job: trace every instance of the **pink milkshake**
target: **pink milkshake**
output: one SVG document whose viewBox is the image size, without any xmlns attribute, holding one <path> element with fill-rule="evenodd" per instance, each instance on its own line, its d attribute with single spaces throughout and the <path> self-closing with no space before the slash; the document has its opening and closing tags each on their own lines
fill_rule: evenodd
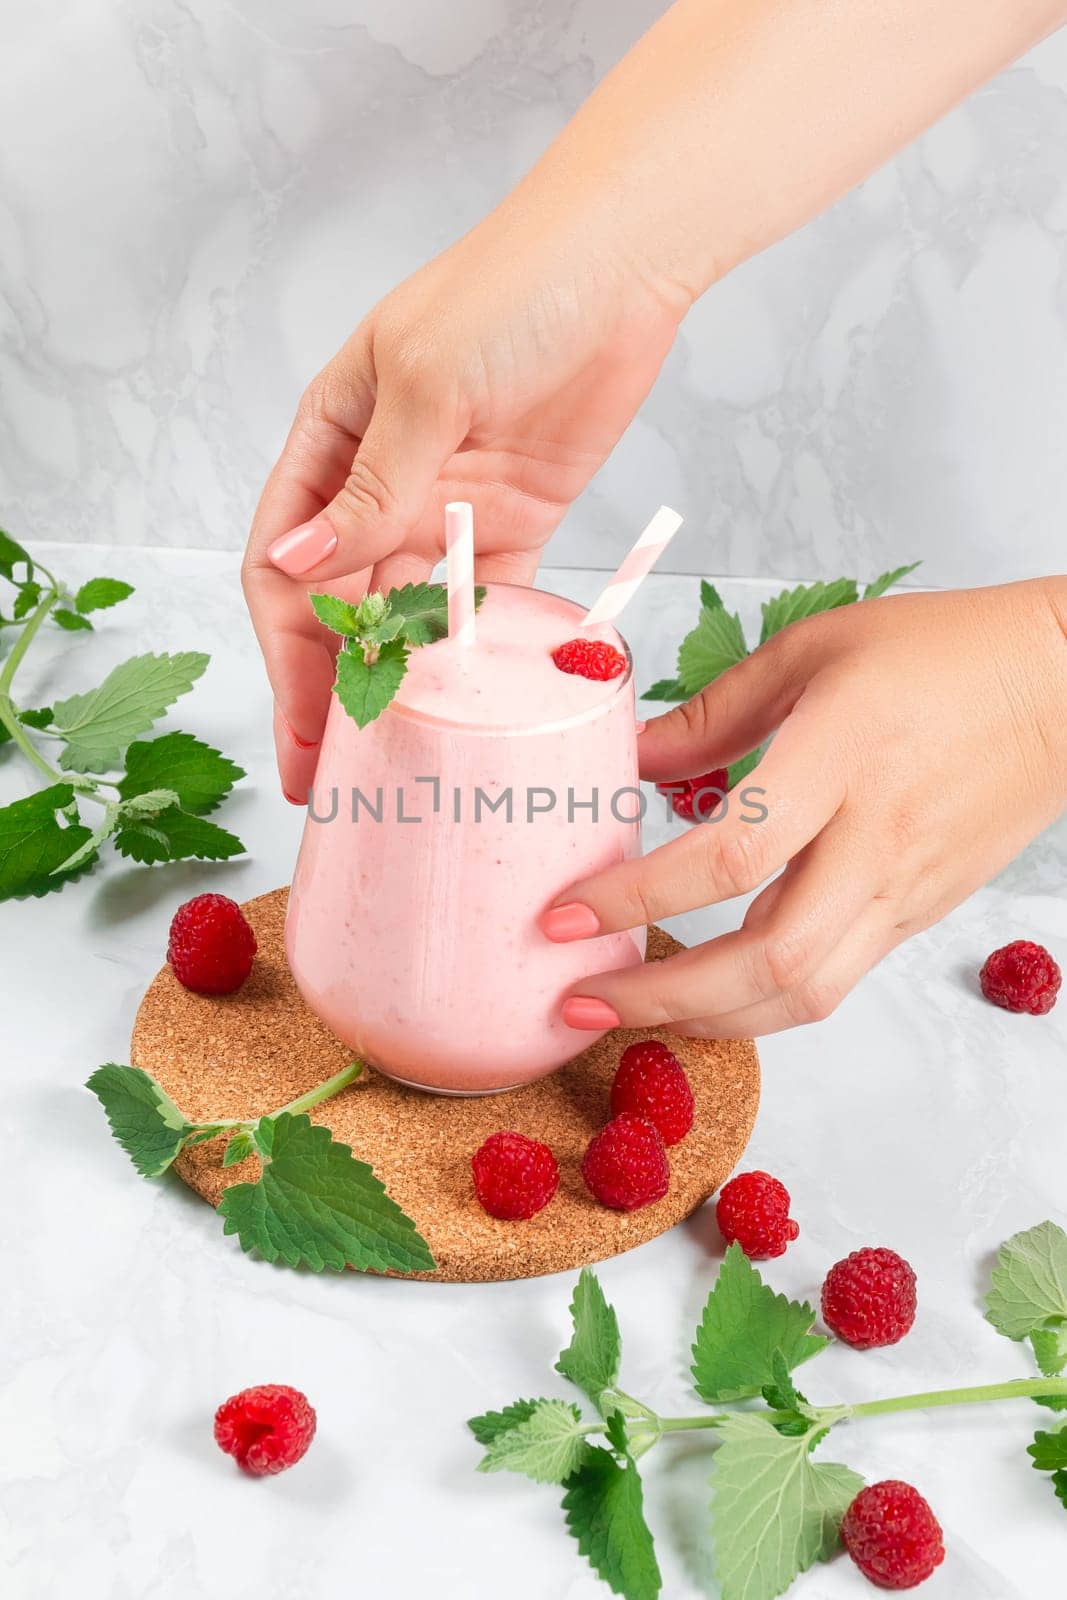
<svg viewBox="0 0 1067 1600">
<path fill-rule="evenodd" d="M 524 588 L 492 584 L 478 613 L 475 643 L 464 646 L 449 638 L 413 650 L 397 697 L 362 731 L 333 698 L 289 904 L 286 939 L 290 968 L 307 1003 L 345 1043 L 379 1069 L 410 1085 L 445 1093 L 486 1093 L 520 1085 L 556 1069 L 598 1037 L 566 1027 L 558 1012 L 568 987 L 593 973 L 638 963 L 643 957 L 644 931 L 554 945 L 540 931 L 537 920 L 558 894 L 576 880 L 640 851 L 633 680 L 625 644 L 609 624 L 586 630 L 627 654 L 627 672 L 605 683 L 566 673 L 553 663 L 552 650 L 577 635 L 584 610 L 566 599 Z"/>
</svg>

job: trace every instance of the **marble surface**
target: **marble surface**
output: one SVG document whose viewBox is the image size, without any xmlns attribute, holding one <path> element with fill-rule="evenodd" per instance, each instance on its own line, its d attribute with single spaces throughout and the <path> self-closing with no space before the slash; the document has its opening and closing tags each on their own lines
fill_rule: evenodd
<svg viewBox="0 0 1067 1600">
<path fill-rule="evenodd" d="M 40 555 L 74 581 L 109 570 L 138 584 L 138 594 L 91 634 L 56 637 L 41 666 L 27 667 L 26 695 L 35 702 L 67 686 L 92 683 L 117 661 L 144 647 L 210 649 L 214 661 L 177 722 L 222 745 L 250 774 L 221 815 L 249 844 L 249 858 L 220 866 L 127 867 L 116 860 L 52 899 L 0 906 L 4 983 L 5 1142 L 0 1177 L 5 1256 L 0 1384 L 0 1565 L 17 1600 L 53 1600 L 76 1580 L 82 1600 L 340 1600 L 357 1592 L 381 1600 L 604 1600 L 562 1528 L 556 1493 L 505 1475 L 480 1477 L 464 1418 L 522 1395 L 564 1392 L 551 1367 L 565 1339 L 571 1276 L 473 1288 L 303 1274 L 245 1258 L 209 1209 L 174 1179 L 145 1183 L 114 1144 L 83 1079 L 98 1062 L 125 1057 L 135 1006 L 162 959 L 175 904 L 207 887 L 245 899 L 289 879 L 302 822 L 277 789 L 269 745 L 269 695 L 238 591 L 235 557 L 221 553 L 66 549 Z M 895 952 L 826 1023 L 763 1043 L 764 1101 L 745 1165 L 770 1167 L 789 1185 L 802 1236 L 766 1274 L 777 1289 L 814 1298 L 828 1264 L 865 1243 L 893 1245 L 917 1268 L 922 1308 L 914 1331 L 898 1348 L 861 1354 L 833 1348 L 808 1371 L 814 1400 L 863 1398 L 1028 1374 L 1025 1351 L 998 1338 L 979 1313 L 993 1250 L 1010 1232 L 1063 1212 L 1066 1005 L 1040 1021 L 1006 1015 L 980 1000 L 974 974 L 989 949 L 1023 933 L 1067 954 L 1066 829 L 1061 826 L 935 929 Z M 1035 1600 L 1062 1554 L 1062 1512 L 1023 1452 L 1040 1414 L 1024 1405 L 872 1420 L 842 1432 L 835 1453 L 870 1479 L 897 1475 L 921 1485 L 945 1526 L 949 1558 L 922 1594 L 937 1600 Z M 670 1234 L 602 1267 L 601 1278 L 622 1319 L 625 1387 L 667 1413 L 694 1409 L 686 1380 L 687 1348 L 722 1251 L 710 1209 Z M 227 1394 L 260 1380 L 300 1385 L 319 1409 L 320 1436 L 300 1469 L 274 1481 L 245 1481 L 211 1442 L 212 1409 Z M 668 1600 L 708 1596 L 707 1444 L 664 1445 L 646 1461 L 648 1513 L 658 1541 Z M 654 577 L 628 614 L 640 683 L 661 675 L 696 606 L 693 579 Z M 842 1559 L 797 1583 L 797 1600 L 844 1600 L 867 1590 Z M 672 930 L 692 942 L 737 921 L 733 904 L 678 920 Z M 590 601 L 600 582 L 594 573 L 545 571 L 542 584 Z M 752 621 L 767 585 L 725 582 L 725 597 Z M 26 791 L 26 774 L 8 751 L 0 769 L 0 802 Z"/>
<path fill-rule="evenodd" d="M 483 215 L 513 185 L 598 80 L 662 9 L 662 0 L 466 0 L 462 6 L 380 0 L 44 0 L 0 15 L 0 521 L 20 536 L 236 549 L 302 387 L 382 293 Z M 722 283 L 694 310 L 654 392 L 612 459 L 566 521 L 552 551 L 556 565 L 611 566 L 646 505 L 667 499 L 688 517 L 669 559 L 674 570 L 766 575 L 871 573 L 923 557 L 931 584 L 988 582 L 1062 568 L 1067 418 L 1067 34 L 1061 34 L 989 85 L 828 214 Z"/>
</svg>

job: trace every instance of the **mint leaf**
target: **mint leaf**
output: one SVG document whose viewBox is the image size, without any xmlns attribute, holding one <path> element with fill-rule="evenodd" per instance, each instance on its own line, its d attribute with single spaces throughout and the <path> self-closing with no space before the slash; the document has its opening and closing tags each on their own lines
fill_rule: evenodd
<svg viewBox="0 0 1067 1600">
<path fill-rule="evenodd" d="M 1051 1473 L 1051 1482 L 1058 1499 L 1067 1509 L 1067 1423 L 1054 1432 L 1037 1431 L 1033 1444 L 1028 1447 L 1035 1469 Z"/>
<path fill-rule="evenodd" d="M 403 617 L 403 635 L 409 645 L 418 646 L 436 641 L 448 635 L 447 588 L 443 583 L 410 583 L 400 588 L 389 591 L 388 599 L 390 613 Z M 484 596 L 485 590 L 476 591 L 476 604 Z"/>
<path fill-rule="evenodd" d="M 184 1139 L 195 1130 L 156 1082 L 140 1069 L 109 1062 L 95 1070 L 86 1085 L 100 1100 L 114 1135 L 142 1176 L 157 1177 L 169 1167 L 181 1149 Z"/>
<path fill-rule="evenodd" d="M 841 578 L 830 583 L 818 582 L 785 591 L 762 605 L 763 623 L 760 640 L 761 644 L 794 621 L 855 602 L 858 597 L 858 588 L 855 579 Z"/>
<path fill-rule="evenodd" d="M 1038 1431 L 1035 1435 L 1033 1444 L 1027 1447 L 1036 1469 L 1042 1471 L 1053 1471 L 1067 1468 L 1067 1423 L 1056 1431 Z"/>
<path fill-rule="evenodd" d="M 19 713 L 17 720 L 26 726 L 36 729 L 42 729 L 47 727 L 51 724 L 53 713 L 50 707 L 27 709 Z M 6 726 L 0 722 L 0 746 L 11 741 L 12 736 Z"/>
<path fill-rule="evenodd" d="M 104 577 L 89 580 L 79 588 L 74 598 L 75 611 L 82 614 L 111 607 L 119 603 L 134 593 L 133 586 L 123 581 Z"/>
<path fill-rule="evenodd" d="M 91 838 L 90 830 L 79 823 L 60 824 L 57 814 L 74 803 L 73 786 L 65 783 L 48 787 L 0 809 L 0 900 L 25 895 L 39 896 L 62 886 L 68 877 L 51 875 Z"/>
<path fill-rule="evenodd" d="M 237 1164 L 253 1153 L 255 1149 L 254 1139 L 250 1130 L 237 1130 L 228 1141 L 223 1155 L 222 1164 L 223 1168 L 227 1168 Z"/>
<path fill-rule="evenodd" d="M 257 1127 L 257 1143 L 267 1162 L 258 1182 L 233 1185 L 225 1191 L 219 1209 L 225 1221 L 225 1234 L 236 1234 L 244 1251 L 257 1250 L 267 1261 L 283 1260 L 292 1266 L 305 1265 L 315 1272 L 349 1266 L 362 1270 L 403 1273 L 434 1268 L 433 1256 L 412 1222 L 390 1198 L 368 1164 L 356 1160 L 348 1146 L 333 1139 L 327 1127 L 312 1124 L 307 1114 L 282 1113 Z"/>
<path fill-rule="evenodd" d="M 1030 1341 L 1040 1373 L 1046 1377 L 1058 1376 L 1067 1364 L 1067 1318 L 1055 1319 L 1049 1318 L 1044 1327 L 1030 1331 Z"/>
<path fill-rule="evenodd" d="M 687 698 L 697 693 L 716 679 L 731 666 L 744 659 L 748 653 L 739 616 L 720 608 L 706 608 L 702 610 L 697 626 L 686 636 L 679 650 L 678 677 Z"/>
<path fill-rule="evenodd" d="M 810 1332 L 816 1316 L 809 1304 L 791 1301 L 766 1286 L 737 1243 L 732 1243 L 727 1250 L 715 1284 L 707 1300 L 692 1351 L 692 1373 L 697 1393 L 708 1403 L 726 1402 L 760 1394 L 765 1385 L 775 1382 L 774 1358 L 777 1351 L 790 1371 L 825 1348 L 829 1341 Z"/>
<path fill-rule="evenodd" d="M 51 620 L 66 631 L 93 631 L 93 625 L 86 617 L 65 607 L 57 607 L 50 612 Z"/>
<path fill-rule="evenodd" d="M 97 827 L 93 829 L 88 838 L 78 845 L 65 860 L 52 870 L 50 876 L 55 877 L 67 874 L 94 859 L 100 847 L 112 834 L 118 825 L 119 808 L 110 802 L 105 808 L 102 820 Z"/>
<path fill-rule="evenodd" d="M 27 551 L 8 534 L 0 529 L 0 574 L 10 581 L 14 581 L 14 568 L 18 565 L 25 565 L 27 578 L 31 577 L 33 570 L 33 563 Z"/>
<path fill-rule="evenodd" d="M 80 771 L 99 772 L 112 770 L 120 764 L 121 752 L 132 739 L 149 728 L 203 674 L 210 657 L 197 651 L 174 654 L 147 654 L 129 659 L 112 670 L 96 689 L 56 702 L 53 721 L 68 742 L 60 757 L 60 766 Z"/>
<path fill-rule="evenodd" d="M 502 1433 L 526 1420 L 541 1402 L 537 1400 L 519 1400 L 508 1405 L 500 1412 L 491 1411 L 470 1419 L 467 1424 L 479 1443 L 489 1445 Z"/>
<path fill-rule="evenodd" d="M 921 565 L 920 561 L 899 568 L 885 573 L 866 585 L 862 596 L 865 600 L 879 597 Z"/>
<path fill-rule="evenodd" d="M 1059 1328 L 1067 1315 L 1067 1233 L 1052 1221 L 1045 1221 L 1030 1229 L 1015 1234 L 1002 1245 L 992 1274 L 990 1291 L 986 1301 L 986 1317 L 998 1332 L 1010 1339 L 1018 1341 L 1051 1328 Z M 1045 1376 L 1056 1375 L 1041 1368 Z"/>
<path fill-rule="evenodd" d="M 613 1386 L 617 1380 L 621 1355 L 621 1340 L 616 1313 L 607 1302 L 595 1273 L 590 1268 L 582 1268 L 570 1305 L 574 1331 L 570 1343 L 560 1356 L 555 1368 L 584 1392 L 598 1408 L 603 1391 Z"/>
<path fill-rule="evenodd" d="M 716 1571 L 723 1600 L 774 1600 L 788 1589 L 795 1577 L 820 1560 L 826 1560 L 838 1549 L 841 1518 L 864 1482 L 856 1473 L 839 1464 L 817 1464 L 811 1459 L 808 1437 L 785 1438 L 757 1413 L 729 1415 L 716 1430 L 720 1444 L 714 1455 L 712 1519 Z"/>
<path fill-rule="evenodd" d="M 333 632 L 346 637 L 357 637 L 361 630 L 361 623 L 357 606 L 338 597 L 320 592 L 309 597 L 316 616 L 321 623 Z"/>
<path fill-rule="evenodd" d="M 672 680 L 666 679 L 655 682 L 648 690 L 643 692 L 641 698 L 652 701 L 671 702 L 683 701 L 690 698 L 681 682 L 676 679 Z"/>
<path fill-rule="evenodd" d="M 765 1384 L 761 1392 L 764 1399 L 769 1407 L 782 1410 L 796 1410 L 799 1406 L 807 1403 L 805 1397 L 796 1389 L 790 1374 L 790 1370 L 781 1350 L 775 1348 L 771 1361 L 772 1382 Z"/>
<path fill-rule="evenodd" d="M 176 806 L 172 806 L 145 820 L 127 814 L 115 836 L 115 846 L 121 855 L 142 864 L 156 864 L 193 858 L 207 860 L 225 860 L 244 853 L 246 848 L 237 836 L 208 820 L 195 816 Z"/>
<path fill-rule="evenodd" d="M 237 780 L 245 776 L 243 769 L 225 757 L 217 750 L 187 733 L 175 732 L 160 736 L 150 741 L 137 741 L 129 745 L 125 755 L 126 771 L 118 786 L 120 798 L 129 799 L 162 786 L 173 790 L 182 809 L 197 815 L 204 815 L 214 810 L 230 791 Z"/>
<path fill-rule="evenodd" d="M 600 1447 L 589 1447 L 587 1457 L 569 1483 L 562 1503 L 570 1531 L 595 1572 L 624 1600 L 657 1600 L 662 1585 L 651 1533 L 644 1518 L 642 1485 L 638 1469 L 631 1458 L 620 1464 L 612 1453 Z"/>
<path fill-rule="evenodd" d="M 716 588 L 708 580 L 701 580 L 700 587 L 700 602 L 702 607 L 709 609 L 723 609 L 724 603 Z"/>
<path fill-rule="evenodd" d="M 334 688 L 346 712 L 363 728 L 376 718 L 394 697 L 407 670 L 408 649 L 397 639 L 382 645 L 375 661 L 368 663 L 359 644 L 338 651 Z"/>
<path fill-rule="evenodd" d="M 537 1482 L 562 1484 L 567 1481 L 588 1456 L 591 1448 L 584 1434 L 582 1418 L 577 1406 L 557 1399 L 542 1399 L 537 1401 L 528 1417 L 497 1434 L 490 1442 L 477 1470 L 487 1473 L 503 1470 L 521 1473 Z"/>
<path fill-rule="evenodd" d="M 31 579 L 21 584 L 16 595 L 13 607 L 13 616 L 15 620 L 22 620 L 34 609 L 40 599 L 42 592 L 41 585 Z"/>
</svg>

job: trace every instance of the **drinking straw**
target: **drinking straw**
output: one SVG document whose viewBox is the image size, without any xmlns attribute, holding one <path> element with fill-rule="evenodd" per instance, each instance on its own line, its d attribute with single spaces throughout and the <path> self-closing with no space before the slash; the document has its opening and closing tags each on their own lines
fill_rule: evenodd
<svg viewBox="0 0 1067 1600">
<path fill-rule="evenodd" d="M 445 508 L 449 636 L 463 646 L 473 645 L 475 637 L 474 548 L 473 508 L 470 502 L 451 502 Z"/>
<path fill-rule="evenodd" d="M 682 517 L 666 506 L 661 506 L 642 533 L 583 620 L 582 627 L 598 623 L 614 621 L 629 602 L 644 579 L 662 554 L 682 523 Z"/>
</svg>

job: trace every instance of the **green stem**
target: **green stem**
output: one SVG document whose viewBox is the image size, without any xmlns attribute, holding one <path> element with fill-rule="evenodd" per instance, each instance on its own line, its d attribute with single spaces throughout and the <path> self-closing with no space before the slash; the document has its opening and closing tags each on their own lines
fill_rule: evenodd
<svg viewBox="0 0 1067 1600">
<path fill-rule="evenodd" d="M 53 783 L 68 781 L 58 770 L 45 760 L 31 740 L 19 718 L 10 693 L 15 675 L 34 637 L 58 600 L 58 595 L 54 587 L 42 599 L 26 621 L 22 632 L 0 672 L 0 722 L 7 730 L 16 745 L 30 762 Z"/>
<path fill-rule="evenodd" d="M 871 1416 L 911 1410 L 920 1410 L 952 1405 L 979 1403 L 1015 1398 L 1038 1398 L 1046 1396 L 1067 1396 L 1067 1378 L 1035 1378 L 1037 1379 L 1014 1380 L 1004 1383 L 912 1394 L 888 1399 L 864 1402 L 849 1406 L 846 1413 L 849 1417 Z"/>
<path fill-rule="evenodd" d="M 1000 1400 L 1067 1396 L 1067 1377 L 1012 1380 L 1003 1383 L 925 1392 L 847 1405 L 814 1408 L 813 1427 L 825 1427 L 846 1419 L 947 1406 L 990 1402 Z M 707 1413 L 694 1416 L 658 1418 L 662 1433 L 716 1429 L 725 1419 L 723 1414 Z M 793 1413 L 770 1409 L 757 1414 L 770 1422 L 788 1420 Z"/>
<path fill-rule="evenodd" d="M 365 1065 L 359 1060 L 354 1060 L 346 1067 L 316 1088 L 295 1099 L 270 1115 L 277 1116 L 287 1113 L 295 1115 L 309 1110 L 345 1089 L 361 1075 Z"/>
<path fill-rule="evenodd" d="M 662 1432 L 686 1431 L 714 1428 L 718 1426 L 726 1419 L 724 1414 L 708 1414 L 699 1416 L 685 1417 L 665 1417 L 659 1419 L 659 1425 Z M 760 1413 L 772 1418 L 776 1414 L 770 1413 Z"/>
<path fill-rule="evenodd" d="M 355 1059 L 345 1068 L 318 1086 L 280 1108 L 259 1118 L 245 1119 L 216 1119 L 194 1125 L 195 1130 L 200 1133 L 212 1130 L 218 1132 L 236 1130 L 252 1131 L 260 1121 L 274 1118 L 284 1114 L 296 1115 L 309 1110 L 340 1092 L 358 1078 L 364 1070 L 364 1063 Z"/>
</svg>

